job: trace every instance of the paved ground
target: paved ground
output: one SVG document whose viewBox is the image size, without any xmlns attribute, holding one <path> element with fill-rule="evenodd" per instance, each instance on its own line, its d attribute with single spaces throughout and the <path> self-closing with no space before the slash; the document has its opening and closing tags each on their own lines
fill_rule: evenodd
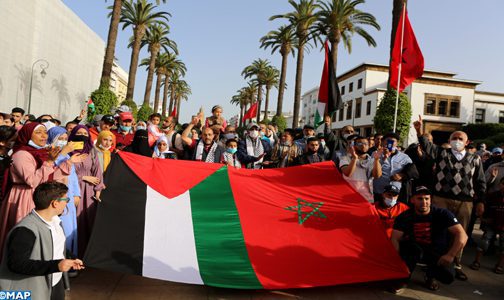
<svg viewBox="0 0 504 300">
<path fill-rule="evenodd" d="M 474 247 L 469 247 L 464 255 L 465 271 L 469 278 L 467 282 L 456 281 L 448 286 L 441 284 L 440 290 L 436 292 L 431 292 L 423 287 L 423 273 L 417 269 L 414 273 L 412 281 L 404 293 L 399 296 L 393 295 L 383 290 L 387 286 L 383 283 L 371 283 L 307 289 L 284 290 L 280 291 L 246 290 L 235 290 L 193 285 L 173 283 L 130 275 L 109 272 L 93 269 L 87 269 L 76 278 L 71 280 L 72 289 L 67 294 L 66 300 L 75 300 L 86 299 L 98 300 L 105 299 L 255 299 L 350 299 L 354 300 L 365 299 L 393 299 L 398 298 L 421 299 L 504 299 L 504 275 L 497 275 L 491 271 L 497 259 L 497 256 L 485 256 L 482 261 L 482 268 L 476 272 L 467 267 L 473 259 L 475 251 Z"/>
</svg>

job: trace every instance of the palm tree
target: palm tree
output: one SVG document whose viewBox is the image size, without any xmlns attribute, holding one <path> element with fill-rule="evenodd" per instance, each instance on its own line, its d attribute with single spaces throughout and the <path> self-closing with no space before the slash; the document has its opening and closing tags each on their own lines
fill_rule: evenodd
<svg viewBox="0 0 504 300">
<path fill-rule="evenodd" d="M 279 79 L 279 73 L 278 69 L 272 66 L 270 66 L 270 67 L 266 69 L 263 75 L 263 82 L 265 86 L 266 90 L 265 107 L 265 111 L 263 120 L 269 119 L 268 118 L 269 96 L 271 88 L 275 87 L 277 88 L 278 87 Z"/>
<path fill-rule="evenodd" d="M 160 24 L 151 24 L 148 28 L 144 37 L 141 44 L 141 48 L 147 44 L 151 55 L 149 61 L 147 71 L 148 69 L 148 74 L 147 78 L 143 105 L 149 105 L 152 84 L 156 61 L 159 51 L 163 48 L 167 53 L 169 48 L 178 54 L 177 44 L 172 40 L 170 40 L 167 36 L 169 32 L 169 29 Z"/>
<path fill-rule="evenodd" d="M 285 85 L 287 69 L 288 56 L 291 52 L 294 58 L 295 54 L 294 48 L 297 44 L 297 40 L 291 27 L 286 26 L 282 26 L 277 30 L 271 31 L 266 35 L 260 39 L 261 44 L 261 48 L 268 49 L 266 48 L 271 47 L 272 51 L 271 52 L 272 54 L 277 51 L 281 54 L 282 58 L 282 63 L 280 75 L 279 90 L 277 102 L 276 116 L 281 116 L 283 107 L 283 98 L 285 89 Z"/>
<path fill-rule="evenodd" d="M 257 122 L 259 122 L 260 116 L 260 112 L 262 97 L 263 75 L 267 68 L 271 66 L 268 60 L 260 59 L 255 59 L 252 64 L 244 68 L 242 75 L 245 79 L 250 78 L 254 78 L 254 80 L 257 84 L 257 97 L 258 107 Z"/>
<path fill-rule="evenodd" d="M 144 0 L 125 0 L 123 3 L 120 21 L 123 25 L 122 30 L 130 26 L 133 28 L 133 44 L 129 72 L 128 85 L 126 97 L 127 100 L 133 100 L 136 73 L 138 66 L 138 58 L 141 46 L 142 40 L 146 32 L 148 26 L 155 24 L 161 24 L 168 28 L 168 25 L 163 21 L 168 21 L 168 16 L 172 16 L 166 12 L 155 12 L 154 10 L 156 6 Z"/>
<path fill-rule="evenodd" d="M 175 82 L 176 87 L 174 91 L 175 93 L 175 98 L 177 110 L 176 111 L 176 117 L 179 118 L 180 114 L 181 100 L 185 100 L 187 101 L 192 92 L 190 87 L 185 80 L 179 79 L 178 78 L 176 84 Z"/>
<path fill-rule="evenodd" d="M 230 103 L 234 105 L 238 105 L 240 107 L 239 120 L 239 126 L 243 125 L 242 124 L 242 120 L 244 112 L 244 103 L 242 95 L 239 89 L 238 94 L 232 96 Z"/>
<path fill-rule="evenodd" d="M 161 114 L 165 116 L 166 112 L 168 95 L 168 89 L 170 85 L 169 83 L 170 79 L 172 73 L 177 73 L 184 76 L 186 72 L 186 67 L 184 63 L 179 59 L 178 59 L 176 55 L 172 53 L 165 53 L 166 57 L 164 59 L 163 57 L 162 71 L 165 76 L 164 81 L 164 88 L 163 95 L 162 110 Z"/>
<path fill-rule="evenodd" d="M 321 9 L 317 14 L 318 16 L 316 37 L 321 42 L 327 38 L 331 44 L 332 53 L 332 57 L 334 65 L 334 73 L 337 69 L 338 46 L 341 41 L 350 54 L 352 47 L 352 36 L 356 33 L 363 38 L 371 46 L 376 47 L 376 43 L 373 37 L 360 25 L 368 25 L 380 30 L 380 27 L 373 15 L 362 11 L 355 7 L 366 2 L 363 0 L 330 0 L 328 3 L 322 0 L 318 0 Z"/>
<path fill-rule="evenodd" d="M 293 128 L 298 127 L 298 122 L 299 116 L 301 95 L 304 52 L 305 47 L 312 37 L 311 33 L 314 24 L 317 19 L 315 10 L 319 7 L 314 0 L 299 0 L 299 4 L 293 0 L 289 0 L 290 5 L 294 8 L 294 11 L 281 15 L 275 15 L 269 18 L 272 20 L 282 18 L 287 19 L 291 23 L 287 26 L 293 29 L 298 40 L 297 49 L 297 58 L 296 75 L 294 99 L 293 120 Z"/>
<path fill-rule="evenodd" d="M 392 55 L 393 47 L 394 47 L 395 37 L 400 17 L 402 13 L 404 4 L 405 5 L 407 5 L 407 0 L 393 0 L 393 5 L 392 16 L 393 14 L 391 31 L 390 50 L 389 66 Z M 389 75 L 388 82 L 387 86 L 389 86 L 390 80 L 390 73 Z"/>
<path fill-rule="evenodd" d="M 258 92 L 258 87 L 256 83 L 254 82 L 249 82 L 247 86 L 239 90 L 240 97 L 242 98 L 241 101 L 243 102 L 244 110 L 244 114 L 248 109 L 248 105 L 250 105 L 254 104 L 257 100 L 256 96 Z M 242 121 L 242 125 L 244 125 L 244 121 Z"/>
<path fill-rule="evenodd" d="M 103 64 L 102 73 L 100 84 L 104 84 L 108 87 L 110 80 L 110 76 L 113 65 L 115 54 L 115 48 L 117 39 L 118 31 L 121 15 L 123 0 L 114 0 L 114 4 L 108 8 L 113 10 L 109 15 L 111 18 L 108 35 L 107 41 L 107 45 Z M 156 0 L 157 4 L 160 5 L 160 0 L 157 0 Z M 167 0 L 161 0 L 164 4 Z"/>
<path fill-rule="evenodd" d="M 164 67 L 165 63 L 166 65 L 167 53 L 158 53 L 155 65 L 156 79 L 157 77 L 155 90 L 154 105 L 154 112 L 156 113 L 158 112 L 160 96 L 160 92 L 162 81 L 162 77 L 165 71 Z M 144 63 L 149 63 L 151 62 L 147 62 L 147 59 L 143 59 L 141 65 Z"/>
</svg>

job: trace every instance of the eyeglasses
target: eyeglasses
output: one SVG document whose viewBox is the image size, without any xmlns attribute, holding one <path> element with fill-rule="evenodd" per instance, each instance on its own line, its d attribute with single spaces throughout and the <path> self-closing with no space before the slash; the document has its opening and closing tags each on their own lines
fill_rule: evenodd
<svg viewBox="0 0 504 300">
<path fill-rule="evenodd" d="M 368 146 L 368 143 L 356 142 L 358 143 L 355 143 L 356 146 Z"/>
<path fill-rule="evenodd" d="M 53 119 L 41 119 L 41 123 L 49 122 L 49 121 L 53 122 L 55 120 Z"/>
<path fill-rule="evenodd" d="M 68 197 L 64 198 L 57 198 L 54 200 L 60 202 L 64 201 L 68 203 L 70 200 L 70 198 Z"/>
</svg>

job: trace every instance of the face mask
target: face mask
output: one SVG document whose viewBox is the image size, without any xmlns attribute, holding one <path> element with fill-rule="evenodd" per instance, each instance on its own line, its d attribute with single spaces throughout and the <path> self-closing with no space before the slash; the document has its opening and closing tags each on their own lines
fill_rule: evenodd
<svg viewBox="0 0 504 300">
<path fill-rule="evenodd" d="M 87 143 L 89 139 L 89 137 L 87 136 L 81 135 L 77 135 L 71 140 L 74 141 Z"/>
<path fill-rule="evenodd" d="M 54 145 L 57 147 L 62 148 L 67 144 L 67 141 L 63 140 L 57 140 Z"/>
<path fill-rule="evenodd" d="M 450 143 L 450 144 L 452 148 L 453 149 L 459 152 L 461 152 L 464 148 L 464 143 L 462 141 L 458 140 L 452 140 Z"/>
<path fill-rule="evenodd" d="M 137 126 L 137 130 L 145 130 L 148 129 L 144 126 Z"/>
<path fill-rule="evenodd" d="M 28 142 L 28 145 L 36 149 L 41 149 L 45 147 L 38 146 L 37 144 L 36 144 L 31 140 Z"/>
<path fill-rule="evenodd" d="M 227 148 L 226 151 L 231 154 L 235 154 L 237 151 L 237 149 L 235 148 Z"/>
<path fill-rule="evenodd" d="M 224 137 L 227 139 L 231 139 L 235 138 L 235 134 L 233 133 L 228 133 L 224 134 Z"/>
<path fill-rule="evenodd" d="M 99 146 L 101 149 L 108 150 L 112 147 L 111 146 L 105 147 L 104 146 L 100 144 Z"/>
<path fill-rule="evenodd" d="M 349 134 L 343 134 L 343 135 L 344 140 L 348 140 L 346 139 L 351 135 Z"/>
<path fill-rule="evenodd" d="M 397 202 L 397 199 L 388 198 L 384 198 L 385 204 L 389 207 L 395 206 Z"/>
<path fill-rule="evenodd" d="M 264 137 L 265 135 L 265 133 L 261 131 L 260 134 L 261 137 Z"/>
<path fill-rule="evenodd" d="M 251 130 L 253 131 L 249 131 L 249 136 L 254 139 L 255 139 L 259 136 L 259 132 L 256 130 Z"/>
<path fill-rule="evenodd" d="M 285 141 L 287 142 L 283 142 L 282 145 L 286 146 L 290 146 L 291 144 L 291 142 L 289 141 Z"/>
<path fill-rule="evenodd" d="M 120 125 L 120 127 L 121 131 L 128 132 L 131 130 L 131 126 L 126 126 Z"/>
<path fill-rule="evenodd" d="M 321 146 L 323 149 L 326 145 L 326 142 L 322 140 L 321 142 Z"/>
</svg>

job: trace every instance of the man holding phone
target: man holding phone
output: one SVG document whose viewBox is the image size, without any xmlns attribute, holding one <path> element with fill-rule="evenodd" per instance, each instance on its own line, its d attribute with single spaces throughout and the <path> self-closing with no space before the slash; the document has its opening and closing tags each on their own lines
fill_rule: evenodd
<svg viewBox="0 0 504 300">
<path fill-rule="evenodd" d="M 382 174 L 379 178 L 375 178 L 373 182 L 373 194 L 375 202 L 380 202 L 385 188 L 389 184 L 395 185 L 400 191 L 404 177 L 406 176 L 403 170 L 407 165 L 412 164 L 412 161 L 409 156 L 397 150 L 397 146 L 400 139 L 399 135 L 395 133 L 389 133 L 384 136 L 382 140 L 383 152 L 380 159 L 382 170 Z"/>
</svg>

